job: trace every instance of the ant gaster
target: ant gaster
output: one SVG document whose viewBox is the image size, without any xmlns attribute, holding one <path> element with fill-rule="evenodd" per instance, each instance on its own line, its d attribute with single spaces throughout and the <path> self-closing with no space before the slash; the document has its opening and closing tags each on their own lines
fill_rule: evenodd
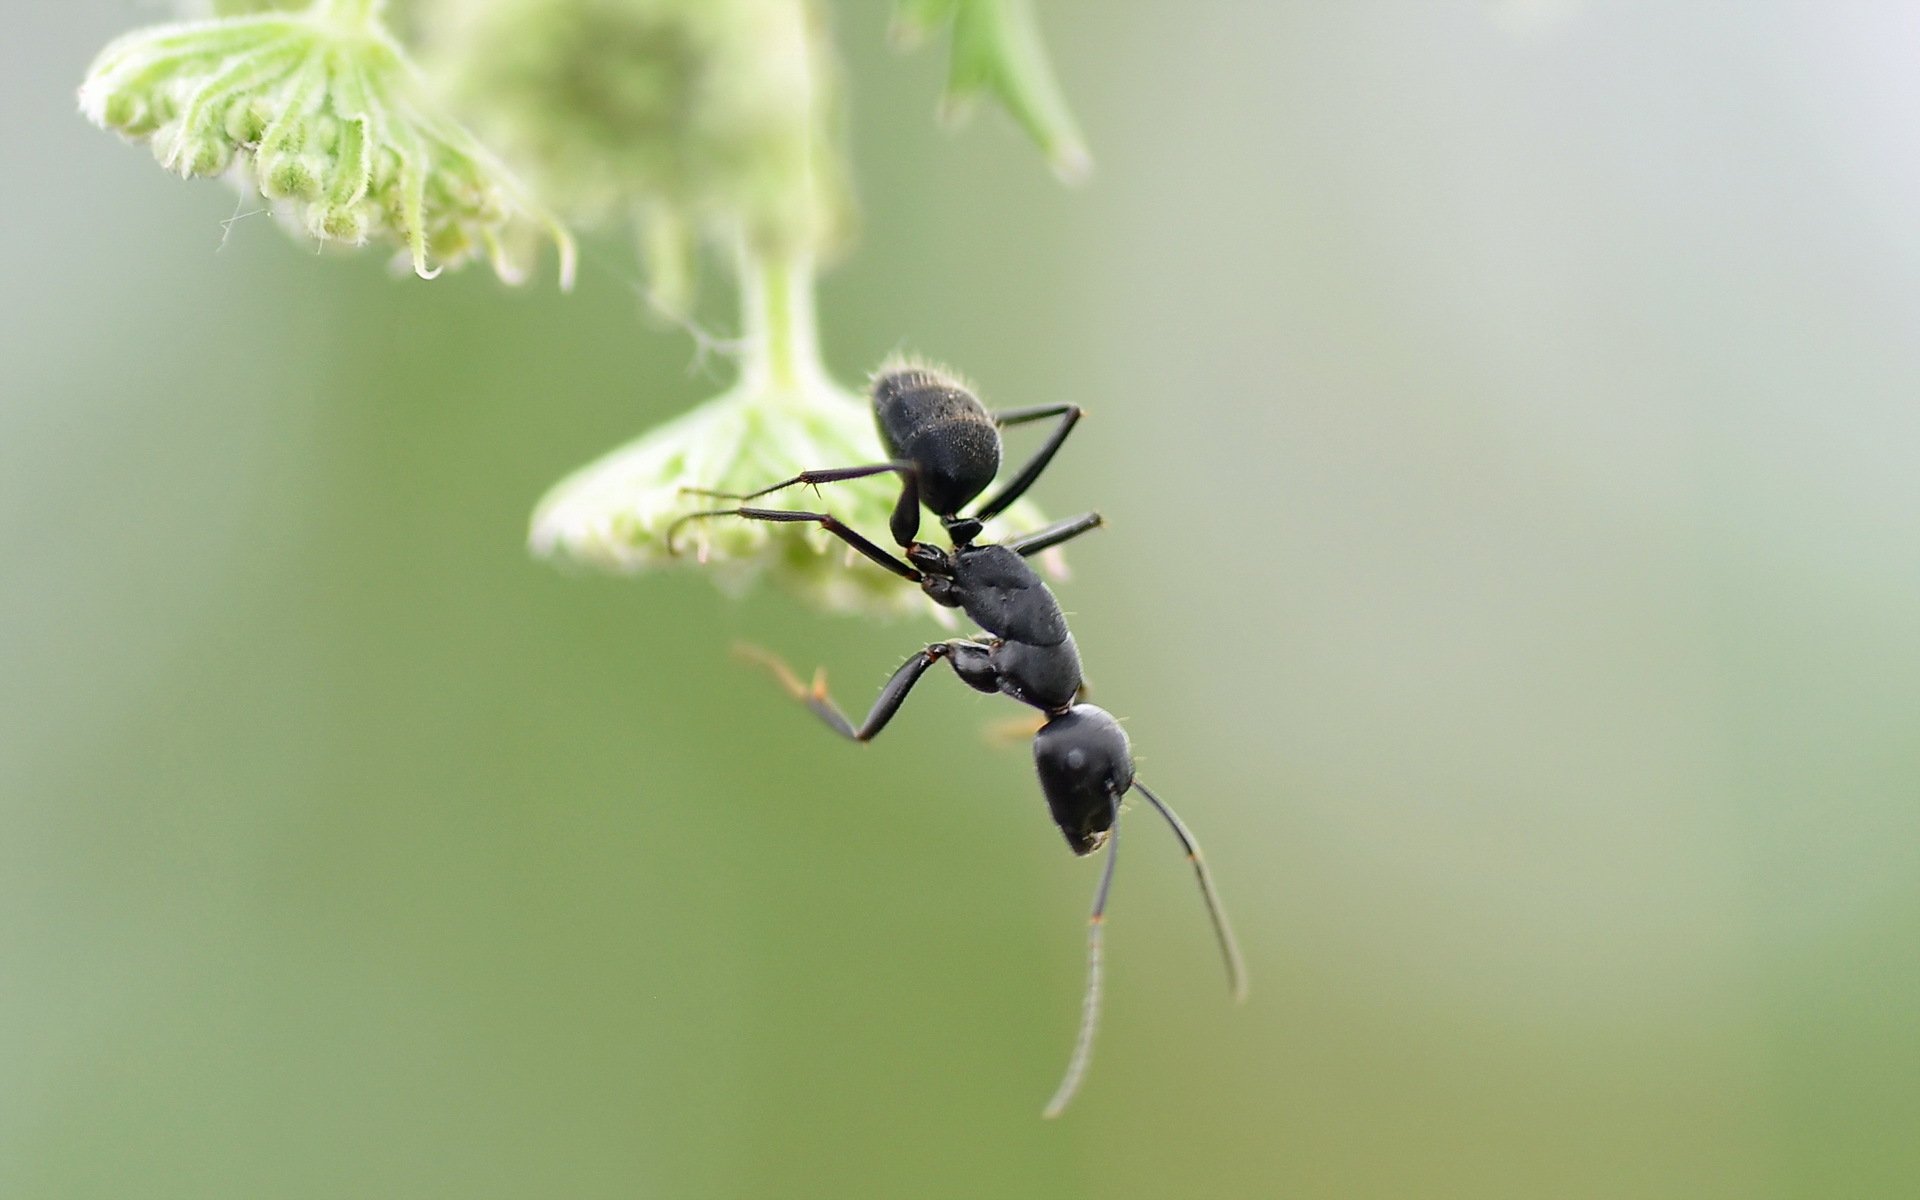
<svg viewBox="0 0 1920 1200">
<path fill-rule="evenodd" d="M 870 399 L 889 462 L 809 471 L 742 496 L 701 490 L 700 494 L 745 502 L 794 486 L 826 483 L 893 473 L 903 482 L 889 528 L 904 557 L 884 549 L 825 512 L 739 507 L 692 513 L 676 522 L 667 539 L 685 522 L 729 515 L 765 522 L 816 524 L 874 563 L 919 586 L 936 604 L 960 608 L 991 637 L 930 643 L 895 670 L 862 723 L 854 725 L 828 695 L 823 671 L 806 685 L 778 658 L 753 655 L 830 728 L 853 741 L 868 742 L 884 729 L 926 670 L 944 658 L 964 683 L 981 692 L 1006 694 L 1043 714 L 1033 747 L 1037 773 L 1052 816 L 1074 854 L 1085 856 L 1106 845 L 1109 855 L 1097 888 L 1089 924 L 1089 968 L 1080 1029 L 1065 1075 L 1043 1115 L 1059 1116 L 1075 1093 L 1090 1061 L 1102 984 L 1101 932 L 1116 861 L 1121 798 L 1136 788 L 1166 820 L 1192 863 L 1224 957 L 1235 1000 L 1244 999 L 1247 984 L 1240 954 L 1195 839 L 1177 815 L 1136 778 L 1129 740 L 1111 714 L 1082 700 L 1085 691 L 1078 652 L 1057 600 L 1025 559 L 1101 525 L 1099 513 L 1085 513 L 1000 544 L 978 544 L 984 525 L 1032 487 L 1083 413 L 1076 405 L 1043 406 L 989 413 L 959 381 L 929 367 L 890 363 L 873 380 Z M 1058 417 L 1050 437 L 1004 486 L 970 515 L 960 514 L 998 476 L 1002 427 Z M 922 505 L 942 522 L 951 550 L 918 540 Z"/>
</svg>

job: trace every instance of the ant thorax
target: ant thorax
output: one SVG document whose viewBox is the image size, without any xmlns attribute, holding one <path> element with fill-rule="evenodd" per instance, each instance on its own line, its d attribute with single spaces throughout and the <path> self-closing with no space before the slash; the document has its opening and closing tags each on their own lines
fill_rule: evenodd
<svg viewBox="0 0 1920 1200">
<path fill-rule="evenodd" d="M 1004 639 L 1037 647 L 1060 646 L 1068 637 L 1067 622 L 1055 597 L 1025 559 L 1002 544 L 963 547 L 952 554 L 953 574 L 962 608 L 982 628 Z"/>
</svg>

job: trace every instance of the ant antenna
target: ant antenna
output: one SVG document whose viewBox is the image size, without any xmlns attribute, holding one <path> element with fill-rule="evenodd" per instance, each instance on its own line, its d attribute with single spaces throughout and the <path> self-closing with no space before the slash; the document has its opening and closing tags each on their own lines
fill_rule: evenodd
<svg viewBox="0 0 1920 1200">
<path fill-rule="evenodd" d="M 1098 1021 L 1102 988 L 1102 935 L 1105 910 L 1114 876 L 1119 829 L 1120 802 L 1117 794 L 1112 801 L 1112 821 L 1107 842 L 1107 860 L 1095 896 L 1089 923 L 1088 979 L 1084 995 L 1081 1024 L 1066 1071 L 1055 1093 L 1043 1111 L 1042 1118 L 1051 1119 L 1060 1116 L 1076 1093 L 1089 1066 Z"/>
<path fill-rule="evenodd" d="M 1207 910 L 1215 929 L 1224 960 L 1234 1003 L 1244 1002 L 1249 994 L 1249 984 L 1243 958 L 1196 840 L 1178 816 L 1143 784 L 1136 780 L 1135 785 L 1168 823 L 1186 851 L 1188 859 L 1193 865 Z"/>
</svg>

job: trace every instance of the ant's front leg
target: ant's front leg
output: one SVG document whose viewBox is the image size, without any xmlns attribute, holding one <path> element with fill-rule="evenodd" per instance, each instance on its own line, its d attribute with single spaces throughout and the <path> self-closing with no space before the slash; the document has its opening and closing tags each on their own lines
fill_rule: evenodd
<svg viewBox="0 0 1920 1200">
<path fill-rule="evenodd" d="M 912 688 L 934 663 L 953 654 L 956 646 L 968 646 L 972 643 L 935 643 L 927 646 L 903 663 L 888 681 L 863 722 L 856 728 L 828 695 L 824 669 L 817 670 L 811 683 L 803 683 L 785 662 L 763 650 L 746 646 L 736 648 L 739 656 L 770 671 L 789 694 L 803 703 L 834 731 L 851 740 L 864 743 L 876 737 L 899 710 Z"/>
</svg>

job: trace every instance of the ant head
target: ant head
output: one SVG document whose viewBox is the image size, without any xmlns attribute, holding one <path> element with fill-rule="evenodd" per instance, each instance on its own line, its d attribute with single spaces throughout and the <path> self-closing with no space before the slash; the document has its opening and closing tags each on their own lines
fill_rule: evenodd
<svg viewBox="0 0 1920 1200">
<path fill-rule="evenodd" d="M 1117 799 L 1134 785 L 1134 767 L 1128 739 L 1116 719 L 1096 706 L 1080 704 L 1052 716 L 1036 736 L 1033 747 L 1036 769 L 1053 818 L 1075 855 L 1086 855 L 1101 847 L 1112 829 Z"/>
</svg>

